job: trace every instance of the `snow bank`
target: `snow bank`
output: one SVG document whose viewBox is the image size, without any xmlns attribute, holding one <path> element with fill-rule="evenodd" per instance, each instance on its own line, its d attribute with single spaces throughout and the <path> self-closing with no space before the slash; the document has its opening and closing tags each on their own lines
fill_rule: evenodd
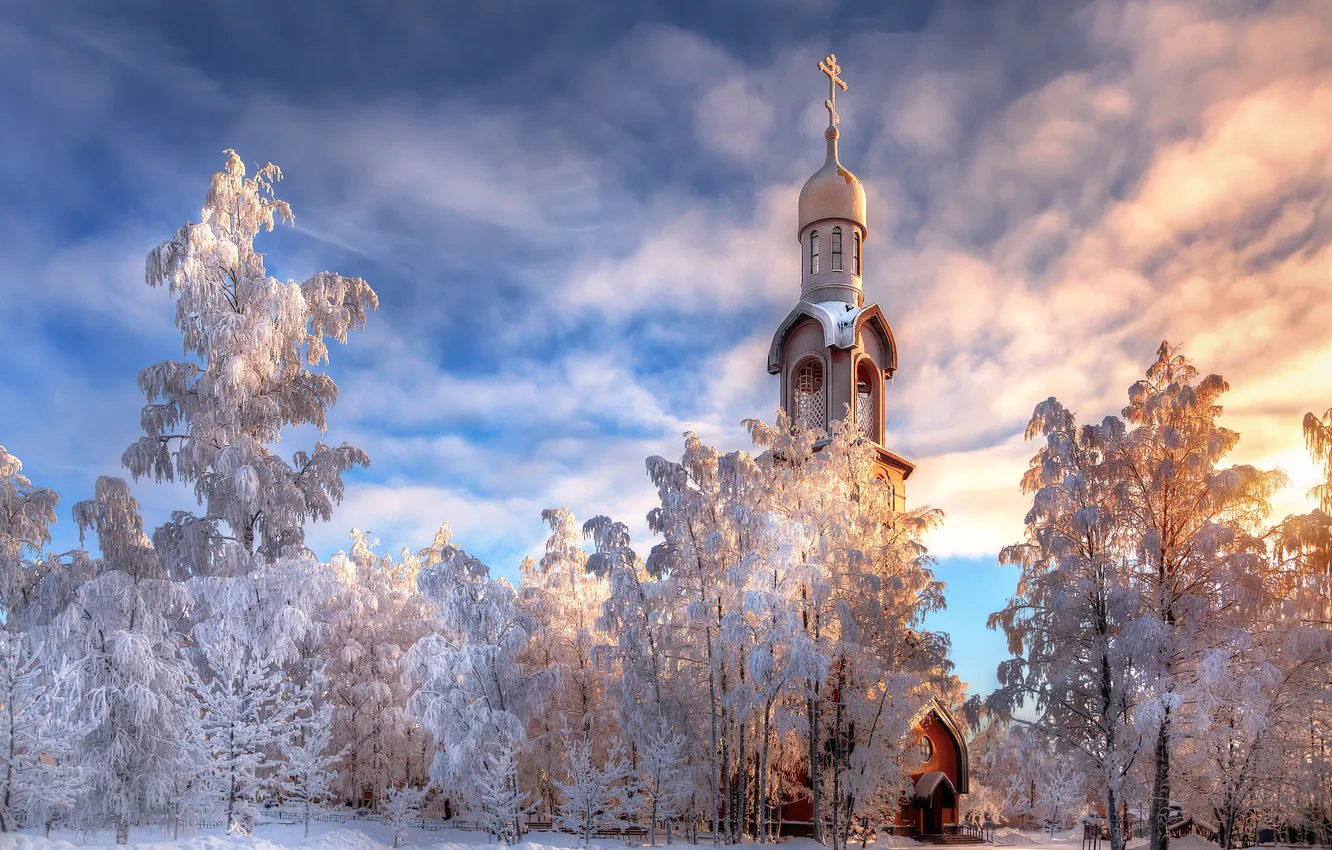
<svg viewBox="0 0 1332 850">
<path fill-rule="evenodd" d="M 185 839 L 167 840 L 131 841 L 131 845 L 139 850 L 286 850 L 281 846 L 262 838 L 248 837 L 243 838 L 201 835 Z M 34 836 L 17 835 L 14 850 L 87 850 L 91 848 L 117 848 L 113 841 L 105 844 L 97 843 L 74 844 L 64 840 L 43 838 Z M 371 850 L 370 846 L 358 844 L 354 848 L 349 844 L 346 850 Z M 383 845 L 370 842 L 376 850 Z M 0 839 L 1 847 L 4 839 Z"/>
</svg>

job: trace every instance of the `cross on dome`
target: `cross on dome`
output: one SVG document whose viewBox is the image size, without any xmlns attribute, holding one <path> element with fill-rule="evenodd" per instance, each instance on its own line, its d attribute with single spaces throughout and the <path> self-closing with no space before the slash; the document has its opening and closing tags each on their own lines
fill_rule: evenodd
<svg viewBox="0 0 1332 850">
<path fill-rule="evenodd" d="M 836 112 L 835 102 L 837 89 L 846 90 L 848 85 L 839 77 L 841 69 L 837 62 L 835 54 L 830 54 L 818 63 L 818 69 L 829 78 L 829 98 L 824 102 L 829 114 L 829 126 L 834 127 L 840 122 Z"/>
</svg>

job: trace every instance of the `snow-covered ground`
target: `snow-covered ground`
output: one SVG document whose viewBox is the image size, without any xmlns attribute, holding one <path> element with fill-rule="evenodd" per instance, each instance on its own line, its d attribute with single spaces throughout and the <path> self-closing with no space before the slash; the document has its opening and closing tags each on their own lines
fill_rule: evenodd
<svg viewBox="0 0 1332 850">
<path fill-rule="evenodd" d="M 129 845 L 137 850 L 287 850 L 297 848 L 312 850 L 384 850 L 393 846 L 392 830 L 382 822 L 368 821 L 351 823 L 311 822 L 309 840 L 304 839 L 302 825 L 282 823 L 264 824 L 257 827 L 252 837 L 227 837 L 221 829 L 199 831 L 192 836 L 175 840 L 154 830 L 138 830 L 131 833 Z M 0 850 L 89 850 L 93 848 L 115 849 L 114 832 L 106 831 L 88 835 L 56 831 L 49 838 L 20 834 L 15 837 L 0 835 Z M 403 848 L 410 850 L 479 850 L 492 842 L 487 833 L 461 830 L 427 831 L 413 827 L 408 829 Z M 581 846 L 576 836 L 563 833 L 540 833 L 531 835 L 513 850 L 572 850 Z M 631 844 L 621 840 L 599 839 L 592 842 L 594 850 L 622 850 L 629 846 L 646 846 L 646 841 Z M 826 850 L 810 839 L 789 839 L 782 844 L 783 850 Z M 921 847 L 908 839 L 890 839 L 885 843 L 873 843 L 868 850 L 896 850 L 904 846 Z M 673 846 L 685 850 L 691 846 L 677 840 Z M 658 835 L 657 846 L 665 847 L 665 835 Z"/>
<path fill-rule="evenodd" d="M 270 824 L 258 826 L 254 837 L 227 837 L 219 830 L 203 830 L 189 837 L 175 840 L 149 829 L 131 833 L 130 846 L 139 850 L 296 850 L 384 850 L 392 847 L 392 831 L 383 823 L 371 821 L 354 824 L 312 822 L 310 839 L 304 839 L 301 824 Z M 49 838 L 26 835 L 0 836 L 0 847 L 16 850 L 87 850 L 91 848 L 114 848 L 114 835 L 109 832 L 86 835 L 56 832 Z M 456 830 L 428 831 L 410 827 L 403 847 L 409 850 L 472 850 L 492 844 L 485 833 Z M 1056 832 L 1052 839 L 1047 833 L 1001 829 L 996 832 L 995 846 L 1009 850 L 1080 850 L 1081 829 Z M 543 833 L 524 840 L 515 850 L 571 850 L 580 846 L 577 837 L 560 833 Z M 888 837 L 872 843 L 867 850 L 901 850 L 930 847 L 903 837 Z M 1171 840 L 1171 850 L 1217 850 L 1217 846 L 1195 835 Z M 826 850 L 811 839 L 784 839 L 782 850 Z M 591 845 L 598 850 L 618 850 L 637 845 L 618 840 L 595 840 Z M 1128 850 L 1145 848 L 1146 839 L 1130 840 Z M 678 840 L 675 845 L 684 850 L 690 846 Z M 664 836 L 658 836 L 658 846 L 665 846 Z"/>
</svg>

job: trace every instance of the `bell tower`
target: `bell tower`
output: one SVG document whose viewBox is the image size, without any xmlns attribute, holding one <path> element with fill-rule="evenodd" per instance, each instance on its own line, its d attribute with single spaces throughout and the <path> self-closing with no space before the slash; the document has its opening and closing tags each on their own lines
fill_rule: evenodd
<svg viewBox="0 0 1332 850">
<path fill-rule="evenodd" d="M 863 292 L 864 248 L 867 237 L 865 190 L 857 178 L 838 159 L 839 120 L 836 110 L 836 92 L 847 90 L 834 54 L 819 62 L 819 70 L 828 77 L 829 96 L 825 103 L 830 122 L 824 133 L 827 154 L 823 166 L 808 179 L 799 195 L 797 237 L 801 245 L 801 298 L 777 329 L 768 354 L 768 372 L 780 376 L 780 403 L 791 419 L 824 430 L 850 413 L 864 438 L 873 442 L 878 452 L 878 474 L 893 485 L 895 509 L 905 508 L 905 483 L 915 465 L 884 447 L 885 383 L 897 370 L 897 350 L 889 324 L 876 303 L 866 305 Z"/>
</svg>

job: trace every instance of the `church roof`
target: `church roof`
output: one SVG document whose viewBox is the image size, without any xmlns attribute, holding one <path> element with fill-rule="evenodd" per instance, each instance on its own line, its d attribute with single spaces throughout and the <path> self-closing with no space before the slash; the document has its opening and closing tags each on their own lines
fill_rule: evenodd
<svg viewBox="0 0 1332 850">
<path fill-rule="evenodd" d="M 846 349 L 855 347 L 858 335 L 866 326 L 878 336 L 885 351 L 884 371 L 890 378 L 897 369 L 896 348 L 891 329 L 877 304 L 856 307 L 841 301 L 821 302 L 817 303 L 801 300 L 779 325 L 774 335 L 768 357 L 768 372 L 775 375 L 781 373 L 784 344 L 791 331 L 806 317 L 816 320 L 822 327 L 825 345 L 830 348 Z"/>
</svg>

